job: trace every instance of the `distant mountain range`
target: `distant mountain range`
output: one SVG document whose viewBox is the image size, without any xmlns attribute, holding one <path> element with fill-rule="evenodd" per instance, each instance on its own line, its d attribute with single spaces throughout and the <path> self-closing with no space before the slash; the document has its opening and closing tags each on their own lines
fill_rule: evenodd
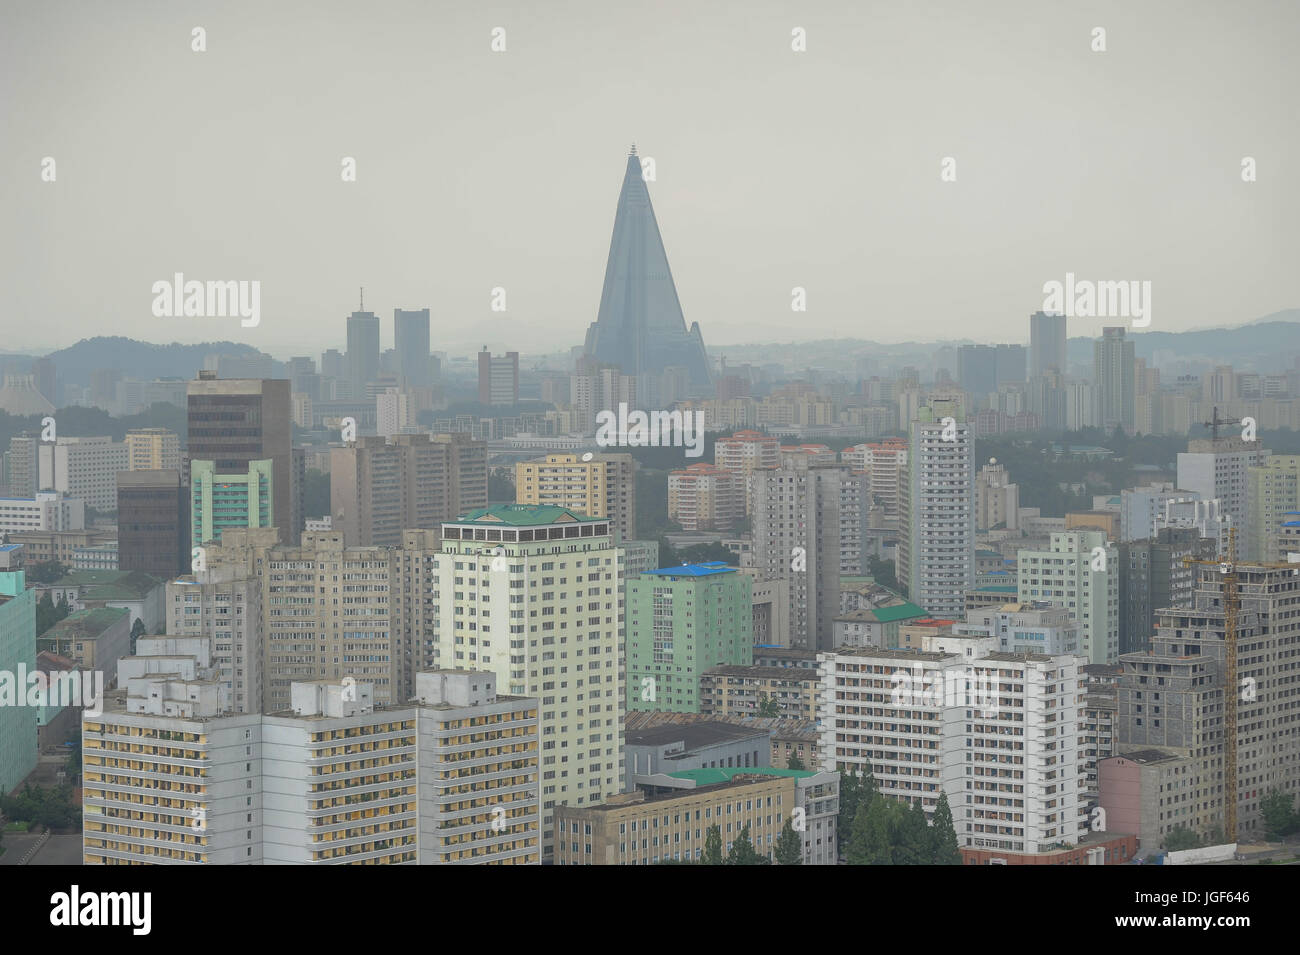
<svg viewBox="0 0 1300 955">
<path fill-rule="evenodd" d="M 1234 365 L 1237 369 L 1274 373 L 1290 368 L 1300 352 L 1300 309 L 1290 309 L 1232 328 L 1205 329 L 1181 332 L 1152 332 L 1130 329 L 1137 357 L 1161 364 L 1174 360 Z M 803 342 L 733 345 L 710 348 L 711 356 L 724 356 L 729 364 L 779 362 L 792 372 L 809 367 L 851 371 L 858 358 L 888 359 L 887 365 L 914 363 L 923 373 L 930 368 L 936 348 L 982 343 L 968 339 L 931 342 L 880 343 L 862 339 L 848 338 Z M 1074 366 L 1091 367 L 1094 337 L 1073 337 L 1067 342 L 1067 361 Z"/>
<path fill-rule="evenodd" d="M 1236 327 L 1174 332 L 1131 330 L 1137 356 L 1159 364 L 1175 361 L 1232 364 L 1238 369 L 1272 373 L 1288 369 L 1300 354 L 1300 309 L 1288 309 Z M 226 341 L 191 344 L 155 344 L 122 337 L 94 337 L 51 353 L 60 380 L 72 382 L 89 382 L 95 369 L 118 368 L 125 377 L 147 380 L 158 378 L 194 378 L 209 354 L 250 357 L 266 354 L 249 345 Z M 724 356 L 729 364 L 780 362 L 790 374 L 811 367 L 852 372 L 858 358 L 887 359 L 890 365 L 916 363 L 923 373 L 929 370 L 936 348 L 974 343 L 970 340 L 884 344 L 865 339 L 846 338 L 799 342 L 720 346 L 709 349 L 712 357 Z M 1093 338 L 1079 337 L 1068 339 L 1067 358 L 1072 366 L 1091 366 Z M 35 355 L 0 354 L 0 367 L 8 371 L 27 372 Z M 283 374 L 283 365 L 276 359 L 276 374 Z"/>
<path fill-rule="evenodd" d="M 145 380 L 160 378 L 193 378 L 203 366 L 206 357 L 215 354 L 245 357 L 263 354 L 252 346 L 227 341 L 193 344 L 155 344 L 116 336 L 84 339 L 69 347 L 51 353 L 57 376 L 67 382 L 89 382 L 94 371 L 101 369 L 119 369 L 124 377 Z M 3 355 L 0 361 L 8 370 L 27 372 L 34 356 Z"/>
</svg>

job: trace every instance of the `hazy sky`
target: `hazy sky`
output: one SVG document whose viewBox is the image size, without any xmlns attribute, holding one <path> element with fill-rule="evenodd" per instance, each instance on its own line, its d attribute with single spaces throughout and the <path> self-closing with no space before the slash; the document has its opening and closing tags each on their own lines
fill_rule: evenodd
<svg viewBox="0 0 1300 955">
<path fill-rule="evenodd" d="M 7 300 L 3 350 L 51 350 L 91 335 L 116 334 L 154 341 L 242 340 L 281 357 L 344 347 L 344 321 L 361 285 L 391 347 L 393 307 L 431 306 L 434 349 L 547 351 L 579 344 L 595 314 L 628 144 L 657 162 L 650 190 L 687 320 L 700 322 L 707 345 L 852 336 L 888 341 L 951 338 L 1022 341 L 1049 279 L 1151 280 L 1153 332 L 1238 323 L 1297 304 L 1294 278 L 1300 254 L 1300 59 L 1295 54 L 1300 7 L 1294 0 L 1226 2 L 905 2 L 615 2 L 233 2 L 6 0 L 0 12 L 0 216 L 0 284 Z M 262 324 L 242 329 L 237 318 L 154 318 L 151 285 L 180 271 L 188 278 L 261 280 Z M 808 312 L 790 312 L 791 287 L 807 288 Z M 490 311 L 492 287 L 507 289 L 507 313 Z M 357 158 L 357 182 L 341 182 L 342 157 Z M 956 158 L 957 182 L 940 181 L 940 160 Z M 1243 156 L 1255 157 L 1259 181 L 1241 181 Z M 206 29 L 207 52 L 191 51 L 191 28 Z M 1093 334 L 1101 321 L 1075 319 L 1070 334 Z M 491 52 L 492 28 L 505 28 L 507 52 Z M 57 181 L 41 182 L 41 160 L 55 157 Z M 807 30 L 807 52 L 791 51 L 793 28 Z M 1107 52 L 1092 53 L 1092 31 L 1105 27 Z"/>
</svg>

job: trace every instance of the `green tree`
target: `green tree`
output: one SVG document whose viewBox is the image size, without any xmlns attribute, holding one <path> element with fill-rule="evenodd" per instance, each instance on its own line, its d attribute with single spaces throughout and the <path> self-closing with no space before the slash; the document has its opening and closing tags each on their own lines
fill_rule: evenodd
<svg viewBox="0 0 1300 955">
<path fill-rule="evenodd" d="M 514 503 L 516 495 L 515 485 L 513 479 L 513 467 L 496 469 L 489 471 L 488 480 L 488 501 L 493 502 Z"/>
<path fill-rule="evenodd" d="M 733 846 L 727 857 L 725 864 L 730 865 L 770 865 L 770 859 L 758 853 L 753 844 L 749 832 L 749 827 L 747 824 L 733 842 Z"/>
<path fill-rule="evenodd" d="M 142 618 L 136 618 L 132 626 L 130 637 L 131 654 L 135 655 L 137 642 L 139 637 L 146 634 L 146 628 L 143 622 Z"/>
<path fill-rule="evenodd" d="M 81 743 L 79 738 L 76 738 L 65 763 L 65 769 L 71 779 L 75 779 L 82 774 L 82 760 Z"/>
<path fill-rule="evenodd" d="M 25 579 L 28 583 L 53 584 L 66 575 L 69 570 L 67 566 L 56 560 L 35 563 L 26 569 Z"/>
<path fill-rule="evenodd" d="M 791 819 L 787 818 L 775 844 L 774 852 L 775 860 L 778 865 L 802 865 L 802 839 L 794 830 Z"/>
<path fill-rule="evenodd" d="M 780 706 L 778 701 L 764 693 L 760 693 L 758 700 L 757 715 L 760 717 L 779 717 L 781 714 Z"/>
<path fill-rule="evenodd" d="M 930 833 L 932 865 L 962 865 L 962 859 L 951 810 L 945 793 L 941 792 L 934 812 Z"/>
<path fill-rule="evenodd" d="M 860 805 L 855 815 L 852 832 L 846 854 L 848 865 L 889 865 L 893 863 L 890 833 L 890 808 L 884 799 L 878 797 Z"/>
<path fill-rule="evenodd" d="M 1162 846 L 1166 851 L 1172 852 L 1198 848 L 1202 847 L 1202 841 L 1196 832 L 1184 826 L 1179 826 L 1172 829 L 1167 833 Z"/>
<path fill-rule="evenodd" d="M 893 591 L 898 591 L 899 585 L 896 575 L 895 561 L 889 560 L 883 560 L 875 556 L 868 556 L 868 573 L 877 584 Z"/>
<path fill-rule="evenodd" d="M 802 771 L 806 770 L 806 766 L 800 758 L 793 752 L 789 756 L 787 762 L 787 769 L 792 770 Z"/>
<path fill-rule="evenodd" d="M 905 865 L 934 865 L 934 857 L 930 830 L 921 801 L 917 799 L 912 802 L 910 808 L 902 811 L 894 842 L 894 864 Z"/>
<path fill-rule="evenodd" d="M 330 477 L 330 473 L 309 467 L 306 472 L 301 491 L 302 503 L 302 512 L 305 517 L 317 518 L 332 514 Z"/>
<path fill-rule="evenodd" d="M 1271 840 L 1279 840 L 1300 830 L 1300 819 L 1295 810 L 1293 799 L 1280 790 L 1275 788 L 1268 791 L 1261 801 L 1260 806 L 1264 821 L 1266 837 Z"/>
<path fill-rule="evenodd" d="M 861 778 L 857 775 L 856 766 L 851 766 L 847 773 L 842 772 L 839 793 L 839 809 L 837 825 L 842 845 L 847 846 L 847 841 L 852 828 L 853 819 L 859 800 L 861 789 Z"/>
<path fill-rule="evenodd" d="M 61 597 L 57 605 L 53 603 L 50 591 L 46 591 L 37 603 L 36 622 L 36 635 L 40 636 L 50 629 L 54 624 L 67 617 L 71 611 L 65 597 Z"/>
<path fill-rule="evenodd" d="M 720 865 L 724 864 L 722 852 L 722 843 L 720 827 L 716 824 L 708 827 L 706 833 L 704 850 L 701 865 Z"/>
</svg>

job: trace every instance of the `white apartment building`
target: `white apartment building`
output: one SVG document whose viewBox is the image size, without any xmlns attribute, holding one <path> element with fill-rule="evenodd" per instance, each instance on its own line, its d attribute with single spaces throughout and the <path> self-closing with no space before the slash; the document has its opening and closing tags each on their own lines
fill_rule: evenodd
<svg viewBox="0 0 1300 955">
<path fill-rule="evenodd" d="M 823 769 L 862 774 L 869 769 L 881 794 L 895 799 L 920 800 L 930 818 L 941 792 L 945 792 L 955 817 L 963 789 L 965 757 L 963 730 L 966 719 L 965 670 L 969 663 L 955 653 L 849 647 L 817 655 L 822 679 L 822 696 L 818 706 L 822 734 L 819 743 Z"/>
<path fill-rule="evenodd" d="M 116 473 L 129 470 L 127 446 L 124 442 L 116 442 L 107 436 L 94 437 L 61 437 L 52 443 L 42 443 L 39 448 L 39 469 L 40 489 L 60 491 L 84 501 L 86 505 L 100 511 L 114 512 L 117 508 Z"/>
<path fill-rule="evenodd" d="M 820 747 L 824 769 L 862 772 L 868 765 L 881 793 L 894 799 L 919 800 L 931 816 L 941 792 L 947 794 L 960 846 L 1020 853 L 1041 853 L 1078 839 L 1078 702 L 1082 688 L 1076 656 L 985 652 L 992 638 L 953 635 L 944 643 L 955 651 L 844 649 L 818 656 L 823 682 Z M 960 651 L 975 648 L 973 659 Z"/>
<path fill-rule="evenodd" d="M 85 528 L 85 502 L 79 498 L 71 498 L 59 492 L 38 490 L 32 498 L 0 498 L 0 533 L 29 532 L 53 532 L 81 530 Z"/>
<path fill-rule="evenodd" d="M 1257 441 L 1248 442 L 1234 436 L 1216 439 L 1201 439 L 1189 441 L 1187 452 L 1179 452 L 1177 456 L 1177 484 L 1179 488 L 1196 492 L 1202 501 L 1217 499 L 1222 509 L 1236 527 L 1245 526 L 1248 513 L 1248 468 L 1265 465 L 1272 453 Z"/>
<path fill-rule="evenodd" d="M 544 854 L 552 853 L 554 806 L 593 806 L 618 793 L 622 787 L 624 690 L 623 591 L 612 524 L 608 518 L 589 518 L 559 506 L 515 504 L 484 508 L 443 524 L 441 552 L 433 558 L 434 658 L 439 667 L 491 671 L 515 694 L 541 700 L 541 774 Z"/>
<path fill-rule="evenodd" d="M 975 683 L 995 689 L 997 705 L 991 709 L 972 709 L 965 725 L 965 791 L 959 800 L 950 800 L 960 846 L 1020 853 L 1042 853 L 1077 842 L 1080 835 L 1079 800 L 1079 700 L 1082 689 L 1078 658 L 1071 655 L 1015 654 L 998 652 L 974 662 Z"/>
<path fill-rule="evenodd" d="M 1172 483 L 1165 482 L 1122 490 L 1120 494 L 1120 543 L 1155 538 L 1168 502 L 1198 501 L 1202 498 L 1199 492 L 1175 488 Z"/>
<path fill-rule="evenodd" d="M 999 607 L 986 607 L 967 611 L 965 623 L 954 626 L 955 632 L 995 636 L 998 640 L 997 650 L 1014 653 L 1032 652 L 1054 656 L 1082 653 L 1081 629 L 1071 611 L 1045 601 L 1024 603 L 1009 603 Z"/>
<path fill-rule="evenodd" d="M 920 417 L 912 422 L 908 480 L 903 484 L 898 551 L 898 579 L 907 583 L 910 600 L 934 615 L 959 618 L 964 610 L 964 593 L 974 585 L 975 530 L 973 436 L 958 400 L 933 397 L 929 406 L 920 410 Z"/>
<path fill-rule="evenodd" d="M 291 710 L 274 714 L 229 714 L 217 683 L 204 679 L 203 654 L 172 653 L 130 659 L 128 686 L 108 700 L 101 717 L 83 717 L 85 783 L 83 847 L 85 864 L 535 864 L 539 862 L 537 701 L 496 695 L 493 674 L 443 670 L 419 674 L 420 697 L 404 707 L 375 707 L 372 684 L 345 679 L 293 683 Z M 162 638 L 172 650 L 199 650 L 202 639 Z M 167 649 L 140 640 L 149 655 Z"/>
<path fill-rule="evenodd" d="M 1018 598 L 1021 603 L 1045 601 L 1066 609 L 1080 624 L 1082 641 L 1079 651 L 1091 663 L 1103 664 L 1115 662 L 1119 652 L 1119 566 L 1116 546 L 1100 531 L 1064 531 L 1051 534 L 1048 551 L 1022 550 L 1018 552 Z"/>
</svg>

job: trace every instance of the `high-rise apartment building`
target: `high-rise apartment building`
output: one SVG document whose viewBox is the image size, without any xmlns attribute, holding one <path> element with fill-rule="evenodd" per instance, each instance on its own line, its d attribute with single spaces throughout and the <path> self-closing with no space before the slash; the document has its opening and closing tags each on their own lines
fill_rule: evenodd
<svg viewBox="0 0 1300 955">
<path fill-rule="evenodd" d="M 1097 423 L 1109 433 L 1118 427 L 1130 434 L 1134 433 L 1135 384 L 1135 343 L 1125 337 L 1126 329 L 1122 326 L 1103 328 L 1102 338 L 1094 342 L 1094 370 L 1093 381 L 1096 389 Z"/>
<path fill-rule="evenodd" d="M 668 479 L 668 516 L 686 530 L 729 530 L 742 521 L 745 515 L 746 477 L 744 473 L 730 470 L 703 461 L 671 472 Z"/>
<path fill-rule="evenodd" d="M 218 685 L 210 681 L 204 638 L 141 638 L 141 655 L 124 661 L 127 680 L 98 716 L 83 716 L 84 816 L 83 859 L 86 864 L 535 864 L 540 861 L 537 786 L 538 741 L 536 700 L 498 696 L 492 674 L 451 671 L 420 673 L 416 698 L 400 706 L 375 706 L 372 684 L 364 681 L 321 680 L 292 683 L 289 708 L 269 714 L 230 712 Z"/>
<path fill-rule="evenodd" d="M 931 818 L 941 793 L 947 795 L 960 847 L 973 851 L 993 850 L 1028 862 L 1078 837 L 1078 703 L 1081 687 L 1076 656 L 992 651 L 969 660 L 957 652 L 868 648 L 845 648 L 818 656 L 823 679 L 820 750 L 824 769 L 871 771 L 881 795 L 920 804 Z"/>
<path fill-rule="evenodd" d="M 1018 530 L 1019 500 L 1019 486 L 1011 480 L 1005 466 L 997 463 L 995 459 L 990 459 L 990 463 L 984 466 L 975 477 L 975 493 L 976 527 L 982 530 L 1000 528 Z"/>
<path fill-rule="evenodd" d="M 359 310 L 350 314 L 346 322 L 347 344 L 345 365 L 351 400 L 361 400 L 367 398 L 367 384 L 378 380 L 380 368 L 380 320 L 375 313 Z"/>
<path fill-rule="evenodd" d="M 342 532 L 349 546 L 398 545 L 405 529 L 436 529 L 441 522 L 487 504 L 486 444 L 463 433 L 445 435 L 409 434 L 391 437 L 366 436 L 330 451 L 331 511 L 334 528 Z"/>
<path fill-rule="evenodd" d="M 1247 506 L 1246 521 L 1238 537 L 1245 559 L 1272 562 L 1287 560 L 1280 548 L 1280 530 L 1291 514 L 1300 509 L 1300 455 L 1271 455 L 1260 465 L 1247 468 Z"/>
<path fill-rule="evenodd" d="M 1028 375 L 1030 379 L 1041 377 L 1054 370 L 1062 376 L 1067 372 L 1066 346 L 1067 336 L 1065 315 L 1039 312 L 1030 315 L 1030 346 L 1028 364 Z"/>
<path fill-rule="evenodd" d="M 565 453 L 517 463 L 515 484 L 516 504 L 544 505 L 571 509 L 586 516 L 609 519 L 620 539 L 636 539 L 636 460 L 628 453 L 607 453 L 587 455 Z"/>
<path fill-rule="evenodd" d="M 262 556 L 262 578 L 264 707 L 271 712 L 289 707 L 289 685 L 296 681 L 349 678 L 374 683 L 376 703 L 388 704 L 399 700 L 403 662 L 393 629 L 390 574 L 395 552 L 389 547 L 344 546 L 344 535 L 338 530 L 302 534 L 300 545 L 275 547 Z"/>
<path fill-rule="evenodd" d="M 179 434 L 163 428 L 128 429 L 124 439 L 127 450 L 128 461 L 127 470 L 175 470 L 179 472 L 182 466 Z"/>
<path fill-rule="evenodd" d="M 509 352 L 499 356 L 493 356 L 485 346 L 478 355 L 478 400 L 481 405 L 512 406 L 519 403 L 519 356 L 517 352 Z"/>
<path fill-rule="evenodd" d="M 900 512 L 900 483 L 908 481 L 908 439 L 892 437 L 878 442 L 857 445 L 841 451 L 841 460 L 857 470 L 864 470 L 867 474 L 872 506 L 881 508 L 884 518 L 897 522 Z"/>
<path fill-rule="evenodd" d="M 1233 526 L 1240 528 L 1248 525 L 1249 468 L 1266 466 L 1272 453 L 1257 441 L 1245 441 L 1236 436 L 1189 440 L 1187 452 L 1179 452 L 1177 456 L 1177 487 L 1198 493 L 1202 501 L 1219 500 L 1219 511 L 1230 518 Z"/>
<path fill-rule="evenodd" d="M 274 511 L 274 463 L 271 459 L 249 461 L 246 471 L 234 473 L 218 473 L 214 461 L 191 459 L 190 466 L 189 509 L 190 513 L 190 539 L 196 547 L 220 540 L 226 528 L 256 528 L 276 526 L 276 515 Z"/>
<path fill-rule="evenodd" d="M 187 391 L 188 413 L 187 459 L 212 461 L 217 474 L 246 474 L 252 461 L 267 460 L 272 462 L 272 515 L 282 543 L 293 544 L 302 525 L 300 486 L 304 471 L 303 458 L 292 449 L 290 383 L 287 379 L 219 379 L 201 371 L 199 378 L 189 382 Z"/>
<path fill-rule="evenodd" d="M 623 784 L 623 717 L 625 706 L 623 651 L 623 599 L 613 527 L 610 519 L 588 517 L 558 506 L 513 504 L 480 509 L 442 526 L 442 552 L 433 558 L 434 654 L 438 666 L 492 671 L 512 694 L 540 699 L 543 850 L 550 855 L 556 838 L 552 821 L 556 806 L 593 806 L 618 793 Z"/>
<path fill-rule="evenodd" d="M 789 645 L 804 649 L 829 649 L 834 641 L 834 618 L 838 610 L 841 555 L 840 524 L 843 472 L 839 467 L 815 467 L 808 455 L 789 455 L 779 468 L 753 471 L 753 565 L 762 579 L 787 581 L 789 588 L 790 624 Z"/>
<path fill-rule="evenodd" d="M 1196 577 L 1194 569 L 1183 562 L 1187 559 L 1213 559 L 1216 555 L 1215 541 L 1201 536 L 1194 527 L 1161 527 L 1153 538 L 1118 543 L 1117 550 L 1120 570 L 1118 583 L 1119 605 L 1119 650 L 1120 654 L 1145 651 L 1150 648 L 1155 628 L 1155 613 L 1162 608 L 1188 605 L 1192 601 Z"/>
<path fill-rule="evenodd" d="M 98 437 L 59 437 L 56 442 L 44 442 L 39 445 L 40 477 L 41 490 L 55 490 L 84 501 L 86 506 L 110 513 L 116 508 L 116 474 L 127 469 L 127 448 L 124 443 L 113 441 L 111 437 Z"/>
<path fill-rule="evenodd" d="M 430 346 L 430 308 L 409 310 L 394 308 L 394 348 L 396 353 L 398 386 L 403 389 L 430 388 L 433 383 L 433 368 Z"/>
<path fill-rule="evenodd" d="M 964 610 L 964 593 L 974 585 L 975 518 L 974 485 L 974 438 L 959 399 L 933 395 L 928 405 L 921 408 L 911 426 L 907 480 L 901 485 L 898 579 L 908 587 L 909 600 L 935 615 L 960 617 Z"/>
<path fill-rule="evenodd" d="M 117 473 L 117 494 L 118 569 L 129 571 L 140 570 L 164 580 L 188 571 L 191 562 L 189 514 L 189 499 L 178 469 L 134 470 Z"/>
<path fill-rule="evenodd" d="M 1052 533 L 1048 550 L 1020 550 L 1017 555 L 1018 597 L 1020 601 L 1046 601 L 1065 608 L 1076 618 L 1082 629 L 1082 644 L 1079 652 L 1094 664 L 1114 663 L 1119 653 L 1119 578 L 1121 571 L 1116 545 L 1101 531 L 1078 530 Z"/>
<path fill-rule="evenodd" d="M 215 677 L 224 685 L 232 713 L 260 713 L 267 707 L 264 672 L 266 646 L 263 637 L 263 585 L 261 570 L 266 553 L 276 544 L 275 528 L 243 529 L 229 528 L 219 545 L 206 547 L 192 572 L 169 581 L 166 588 L 166 634 L 175 637 L 201 637 L 211 639 L 211 664 L 215 669 Z"/>
<path fill-rule="evenodd" d="M 703 672 L 719 664 L 749 665 L 752 661 L 753 647 L 751 578 L 717 561 L 651 570 L 625 582 L 627 709 L 700 713 L 700 682 Z"/>
<path fill-rule="evenodd" d="M 779 467 L 780 461 L 780 443 L 778 439 L 753 430 L 741 430 L 727 437 L 718 438 L 714 445 L 714 463 L 719 467 L 747 475 L 755 469 Z"/>
<path fill-rule="evenodd" d="M 39 448 L 41 443 L 39 432 L 23 432 L 10 438 L 9 447 L 5 454 L 5 477 L 8 489 L 8 495 L 15 498 L 32 498 L 39 489 Z"/>
</svg>

